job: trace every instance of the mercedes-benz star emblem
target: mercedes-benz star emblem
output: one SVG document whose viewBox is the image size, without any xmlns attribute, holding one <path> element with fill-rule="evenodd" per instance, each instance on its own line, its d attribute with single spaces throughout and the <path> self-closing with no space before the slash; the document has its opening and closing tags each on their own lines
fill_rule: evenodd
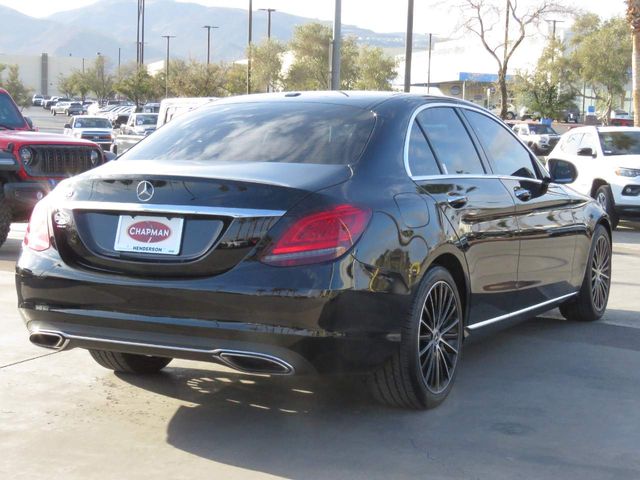
<svg viewBox="0 0 640 480">
<path fill-rule="evenodd" d="M 138 183 L 136 190 L 138 199 L 143 202 L 147 202 L 153 197 L 154 193 L 154 187 L 150 182 L 145 180 Z"/>
</svg>

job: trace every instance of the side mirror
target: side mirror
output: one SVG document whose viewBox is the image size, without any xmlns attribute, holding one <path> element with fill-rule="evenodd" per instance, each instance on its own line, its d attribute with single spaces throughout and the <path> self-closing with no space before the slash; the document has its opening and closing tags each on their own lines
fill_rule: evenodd
<svg viewBox="0 0 640 480">
<path fill-rule="evenodd" d="M 569 184 L 574 182 L 577 178 L 578 174 L 577 170 L 573 164 L 566 161 L 554 159 L 550 159 L 547 164 L 550 176 L 542 180 L 545 181 L 552 182 L 558 184 Z"/>
<path fill-rule="evenodd" d="M 68 123 L 66 124 L 65 124 L 63 128 L 66 129 L 71 129 L 71 125 Z"/>
<path fill-rule="evenodd" d="M 589 147 L 585 147 L 578 149 L 577 154 L 579 156 L 589 156 L 593 158 L 597 157 L 596 156 L 596 153 Z"/>
</svg>

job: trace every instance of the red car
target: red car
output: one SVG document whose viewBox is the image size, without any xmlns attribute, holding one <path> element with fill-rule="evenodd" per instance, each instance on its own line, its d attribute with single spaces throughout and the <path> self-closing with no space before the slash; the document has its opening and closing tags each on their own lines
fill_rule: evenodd
<svg viewBox="0 0 640 480">
<path fill-rule="evenodd" d="M 35 131 L 29 121 L 21 114 L 20 110 L 6 90 L 0 88 L 0 246 L 5 242 L 12 222 L 27 220 L 36 202 L 45 196 L 60 180 L 85 171 L 104 163 L 107 159 L 101 148 L 95 143 L 85 140 L 67 137 L 60 134 L 41 133 Z"/>
</svg>

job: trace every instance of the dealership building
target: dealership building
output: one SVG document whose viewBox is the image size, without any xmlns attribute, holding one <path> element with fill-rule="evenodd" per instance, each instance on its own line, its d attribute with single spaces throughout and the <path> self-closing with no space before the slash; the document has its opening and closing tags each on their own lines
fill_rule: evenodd
<svg viewBox="0 0 640 480">
<path fill-rule="evenodd" d="M 0 64 L 5 66 L 16 65 L 19 67 L 19 76 L 24 85 L 35 93 L 40 93 L 44 95 L 58 95 L 62 93 L 58 89 L 58 82 L 61 76 L 67 76 L 75 70 L 83 71 L 85 59 L 79 57 L 65 56 L 51 56 L 45 52 L 40 55 L 9 55 L 0 53 Z M 6 69 L 4 74 L 6 78 Z"/>
</svg>

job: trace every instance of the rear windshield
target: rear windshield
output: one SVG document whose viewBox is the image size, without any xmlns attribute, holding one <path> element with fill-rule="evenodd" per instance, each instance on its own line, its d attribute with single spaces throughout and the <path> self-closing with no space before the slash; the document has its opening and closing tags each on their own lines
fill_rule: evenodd
<svg viewBox="0 0 640 480">
<path fill-rule="evenodd" d="M 623 131 L 619 132 L 599 132 L 602 149 L 605 156 L 616 155 L 636 155 L 640 154 L 640 131 Z"/>
<path fill-rule="evenodd" d="M 557 133 L 554 129 L 547 125 L 542 124 L 536 125 L 538 124 L 534 125 L 530 124 L 529 127 L 530 132 L 534 134 L 552 134 L 550 135 L 557 134 Z"/>
<path fill-rule="evenodd" d="M 111 123 L 108 119 L 96 118 L 89 118 L 84 117 L 76 119 L 74 126 L 76 128 L 98 128 L 111 129 L 112 127 Z"/>
<path fill-rule="evenodd" d="M 135 124 L 136 126 L 145 125 L 156 125 L 158 116 L 157 114 L 146 114 L 144 115 L 136 115 L 135 120 Z"/>
<path fill-rule="evenodd" d="M 25 126 L 25 121 L 17 108 L 11 99 L 7 94 L 0 93 L 0 130 L 2 127 L 11 128 L 20 128 Z"/>
<path fill-rule="evenodd" d="M 122 160 L 184 160 L 214 163 L 266 162 L 332 164 L 350 164 L 357 161 L 363 150 L 375 123 L 373 112 L 342 105 L 296 102 L 268 103 L 245 103 L 213 105 L 198 109 L 179 117 L 160 129 L 146 140 L 138 144 L 123 155 Z"/>
</svg>

